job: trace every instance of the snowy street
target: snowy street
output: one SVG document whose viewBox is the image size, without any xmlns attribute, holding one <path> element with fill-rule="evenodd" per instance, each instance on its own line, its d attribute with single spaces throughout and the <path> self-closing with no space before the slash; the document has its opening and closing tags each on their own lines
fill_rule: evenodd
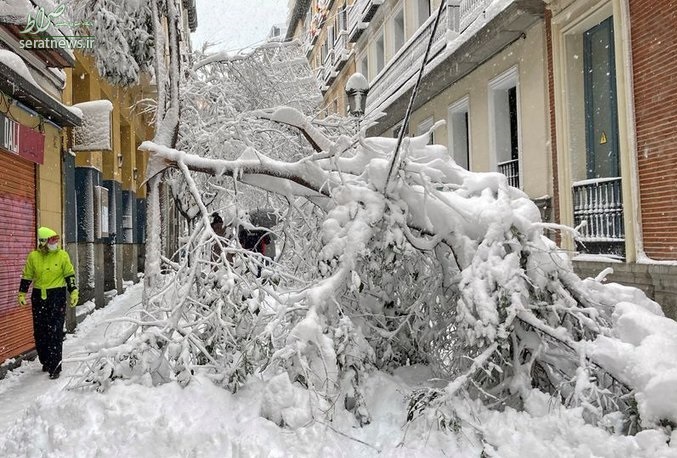
<svg viewBox="0 0 677 458">
<path fill-rule="evenodd" d="M 318 420 L 296 428 L 281 428 L 259 415 L 266 384 L 252 377 L 242 390 L 233 395 L 202 377 L 183 389 L 175 382 L 155 387 L 145 386 L 118 381 L 105 393 L 65 390 L 76 365 L 66 364 L 61 378 L 52 382 L 40 369 L 39 362 L 32 361 L 11 372 L 0 384 L 0 449 L 3 457 L 239 457 L 408 457 L 479 457 L 481 453 L 477 432 L 484 433 L 487 456 L 523 458 L 560 457 L 677 457 L 677 449 L 665 445 L 666 437 L 652 429 L 633 437 L 613 436 L 599 428 L 584 424 L 579 409 L 561 409 L 548 397 L 533 390 L 524 413 L 507 408 L 504 412 L 492 412 L 475 403 L 458 401 L 458 410 L 467 421 L 455 431 L 439 430 L 433 418 L 421 419 L 405 427 L 407 411 L 403 393 L 426 382 L 429 373 L 421 368 L 402 368 L 395 377 L 380 373 L 371 374 L 367 384 L 367 402 L 373 414 L 373 422 L 360 429 L 344 411 L 338 412 L 332 426 Z M 88 317 L 65 343 L 65 355 L 103 340 L 120 326 L 106 321 L 122 316 L 138 307 L 142 291 L 141 285 L 134 285 L 105 308 Z M 290 404 L 279 408 L 292 410 L 296 407 Z"/>
</svg>

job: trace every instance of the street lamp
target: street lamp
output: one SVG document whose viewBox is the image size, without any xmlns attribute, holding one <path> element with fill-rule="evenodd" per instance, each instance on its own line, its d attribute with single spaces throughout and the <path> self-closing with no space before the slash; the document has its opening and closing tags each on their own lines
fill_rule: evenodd
<svg viewBox="0 0 677 458">
<path fill-rule="evenodd" d="M 350 76 L 346 84 L 345 91 L 348 99 L 349 111 L 350 115 L 358 117 L 358 123 L 359 121 L 359 117 L 363 116 L 365 112 L 366 100 L 369 90 L 369 85 L 367 79 L 361 73 L 357 72 Z"/>
</svg>

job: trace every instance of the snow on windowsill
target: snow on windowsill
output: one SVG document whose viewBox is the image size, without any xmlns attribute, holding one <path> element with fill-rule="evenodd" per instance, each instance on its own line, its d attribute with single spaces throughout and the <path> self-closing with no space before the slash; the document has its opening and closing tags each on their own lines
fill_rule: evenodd
<svg viewBox="0 0 677 458">
<path fill-rule="evenodd" d="M 573 261 L 589 262 L 612 263 L 623 263 L 623 260 L 605 255 L 593 254 L 582 253 L 577 255 L 572 258 Z"/>
<path fill-rule="evenodd" d="M 655 260 L 649 257 L 644 253 L 638 255 L 636 263 L 639 264 L 653 264 L 658 265 L 677 266 L 677 260 Z"/>
</svg>

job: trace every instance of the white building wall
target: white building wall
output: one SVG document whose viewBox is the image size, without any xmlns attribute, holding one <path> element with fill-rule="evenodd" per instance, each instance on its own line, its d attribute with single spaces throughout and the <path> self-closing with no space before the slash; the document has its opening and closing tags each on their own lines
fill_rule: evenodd
<svg viewBox="0 0 677 458">
<path fill-rule="evenodd" d="M 488 90 L 489 81 L 517 65 L 519 77 L 519 107 L 521 127 L 520 150 L 521 150 L 522 188 L 530 197 L 536 198 L 552 194 L 552 182 L 550 167 L 549 121 L 547 91 L 547 74 L 544 25 L 540 23 L 529 30 L 524 39 L 519 40 L 489 60 L 475 71 L 444 91 L 414 112 L 409 125 L 409 133 L 415 133 L 419 124 L 431 116 L 436 120 L 447 120 L 448 107 L 467 95 L 469 97 L 471 138 L 471 171 L 495 171 L 495 162 L 491 155 L 490 136 L 488 132 L 490 121 Z M 448 144 L 447 128 L 442 128 L 435 132 L 435 143 L 444 145 Z"/>
</svg>

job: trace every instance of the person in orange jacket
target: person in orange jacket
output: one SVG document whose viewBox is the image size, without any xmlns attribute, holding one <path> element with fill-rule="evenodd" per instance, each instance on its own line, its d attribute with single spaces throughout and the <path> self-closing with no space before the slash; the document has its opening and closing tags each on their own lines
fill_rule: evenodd
<svg viewBox="0 0 677 458">
<path fill-rule="evenodd" d="M 76 286 L 74 269 L 69 256 L 65 250 L 59 248 L 59 236 L 54 230 L 41 226 L 38 230 L 38 248 L 29 253 L 23 271 L 18 294 L 18 301 L 20 306 L 25 306 L 29 286 L 33 281 L 33 290 L 31 296 L 34 336 L 39 360 L 42 365 L 42 370 L 49 373 L 50 378 L 54 379 L 58 378 L 61 372 L 62 349 L 64 332 L 65 309 L 68 302 L 72 308 L 76 306 L 78 301 L 78 291 Z M 70 293 L 70 303 L 67 294 Z"/>
</svg>

